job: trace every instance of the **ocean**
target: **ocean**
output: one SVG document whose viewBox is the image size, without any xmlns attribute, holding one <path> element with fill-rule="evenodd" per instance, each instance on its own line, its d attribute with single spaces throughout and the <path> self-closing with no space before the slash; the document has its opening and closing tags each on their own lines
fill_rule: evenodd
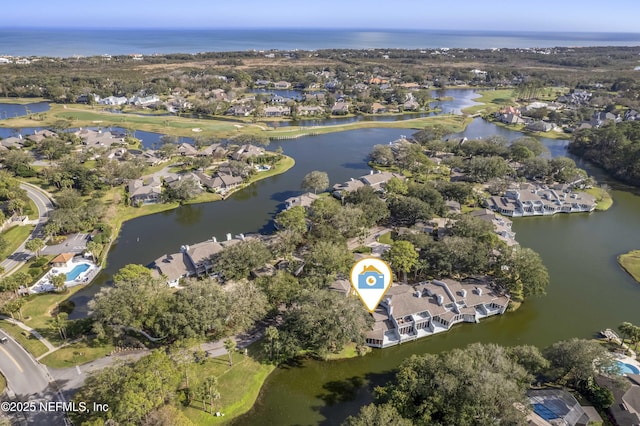
<svg viewBox="0 0 640 426">
<path fill-rule="evenodd" d="M 0 29 L 0 56 L 38 56 L 61 57 L 104 55 L 192 53 L 217 51 L 276 50 L 314 50 L 330 48 L 360 49 L 379 48 L 421 49 L 442 48 L 541 48 L 561 46 L 640 46 L 640 33 L 556 32 L 518 32 L 443 30 L 370 30 L 268 29 L 226 30 L 112 29 Z"/>
</svg>

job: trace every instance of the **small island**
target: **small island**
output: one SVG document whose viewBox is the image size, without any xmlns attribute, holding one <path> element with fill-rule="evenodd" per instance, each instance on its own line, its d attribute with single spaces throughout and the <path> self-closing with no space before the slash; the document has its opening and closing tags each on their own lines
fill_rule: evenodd
<svg viewBox="0 0 640 426">
<path fill-rule="evenodd" d="M 620 266 L 636 280 L 636 282 L 640 283 L 640 250 L 633 250 L 625 254 L 620 255 L 617 259 Z"/>
</svg>

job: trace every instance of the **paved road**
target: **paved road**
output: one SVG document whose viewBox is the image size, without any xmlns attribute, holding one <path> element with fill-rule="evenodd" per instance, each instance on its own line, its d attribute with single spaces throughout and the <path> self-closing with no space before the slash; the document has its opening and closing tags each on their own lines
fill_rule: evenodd
<svg viewBox="0 0 640 426">
<path fill-rule="evenodd" d="M 22 411 L 7 412 L 13 424 L 44 425 L 65 425 L 66 417 L 61 409 L 53 411 L 41 410 L 40 403 L 46 404 L 50 403 L 63 402 L 63 398 L 56 385 L 51 378 L 46 367 L 40 364 L 8 335 L 0 330 L 0 338 L 7 337 L 7 341 L 0 344 L 0 370 L 6 378 L 9 391 L 6 401 L 15 403 L 22 402 L 34 403 Z M 25 407 L 21 403 L 19 407 Z"/>
<path fill-rule="evenodd" d="M 36 205 L 39 215 L 38 222 L 28 239 L 36 238 L 40 238 L 44 239 L 44 225 L 48 219 L 50 213 L 54 208 L 52 202 L 45 193 L 32 185 L 21 183 L 20 187 L 26 191 L 28 196 Z M 0 263 L 6 272 L 7 276 L 16 270 L 30 258 L 34 254 L 25 248 L 26 241 L 20 245 L 16 251 L 5 260 Z"/>
</svg>

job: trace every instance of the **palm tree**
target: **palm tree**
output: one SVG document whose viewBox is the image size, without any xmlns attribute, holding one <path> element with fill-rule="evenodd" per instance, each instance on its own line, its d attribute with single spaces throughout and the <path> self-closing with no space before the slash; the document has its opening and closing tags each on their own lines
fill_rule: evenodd
<svg viewBox="0 0 640 426">
<path fill-rule="evenodd" d="M 270 326 L 265 330 L 265 335 L 269 343 L 270 356 L 269 356 L 272 361 L 273 359 L 273 354 L 274 344 L 279 338 L 279 331 L 276 327 Z"/>
<path fill-rule="evenodd" d="M 67 288 L 66 288 L 65 284 L 66 280 L 66 276 L 63 272 L 59 274 L 55 274 L 51 276 L 50 280 L 54 287 L 56 291 L 61 292 L 66 291 Z"/>
<path fill-rule="evenodd" d="M 36 260 L 39 256 L 40 252 L 46 245 L 44 241 L 42 239 L 38 238 L 34 238 L 30 240 L 29 240 L 25 243 L 25 247 L 29 250 L 35 253 Z"/>
<path fill-rule="evenodd" d="M 229 366 L 233 366 L 232 352 L 235 351 L 236 347 L 236 343 L 233 339 L 229 338 L 224 341 L 224 346 L 228 353 L 229 357 Z"/>
<path fill-rule="evenodd" d="M 92 258 L 94 263 L 98 263 L 96 261 L 97 254 L 101 252 L 102 249 L 102 245 L 95 241 L 91 241 L 87 243 L 86 250 L 91 253 Z"/>
<path fill-rule="evenodd" d="M 66 332 L 66 328 L 68 323 L 68 314 L 65 312 L 61 312 L 52 319 L 51 324 L 53 328 L 59 332 L 60 336 L 63 340 L 67 338 Z"/>
<path fill-rule="evenodd" d="M 632 336 L 634 325 L 628 322 L 623 322 L 618 326 L 618 330 L 620 331 L 622 339 L 621 340 L 621 345 L 623 344 L 625 339 L 627 339 Z"/>
</svg>

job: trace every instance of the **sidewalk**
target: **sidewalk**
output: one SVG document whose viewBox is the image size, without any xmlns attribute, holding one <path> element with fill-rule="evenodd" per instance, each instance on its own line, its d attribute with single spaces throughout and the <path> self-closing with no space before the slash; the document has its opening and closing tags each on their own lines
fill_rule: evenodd
<svg viewBox="0 0 640 426">
<path fill-rule="evenodd" d="M 4 320 L 18 326 L 24 330 L 29 332 L 40 341 L 47 347 L 48 351 L 45 355 L 56 350 L 58 348 L 54 346 L 45 338 L 38 332 L 34 329 L 19 321 L 12 318 L 6 316 L 0 315 L 0 319 Z"/>
</svg>

